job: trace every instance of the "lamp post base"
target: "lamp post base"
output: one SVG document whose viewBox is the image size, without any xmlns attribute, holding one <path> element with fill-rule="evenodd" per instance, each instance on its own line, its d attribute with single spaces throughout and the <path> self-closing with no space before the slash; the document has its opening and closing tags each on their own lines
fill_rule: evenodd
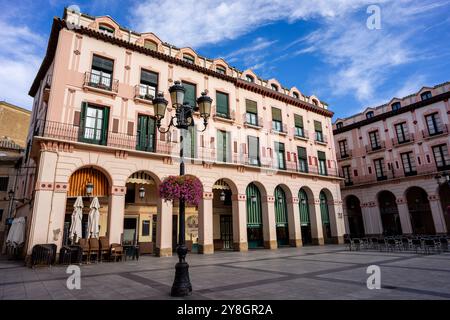
<svg viewBox="0 0 450 320">
<path fill-rule="evenodd" d="M 189 271 L 189 266 L 187 262 L 185 262 L 185 257 L 187 253 L 187 249 L 183 244 L 182 246 L 178 246 L 177 251 L 179 257 L 179 261 L 175 267 L 176 270 L 174 282 L 171 291 L 171 296 L 176 297 L 182 297 L 190 295 L 192 292 L 192 286 L 190 282 Z"/>
</svg>

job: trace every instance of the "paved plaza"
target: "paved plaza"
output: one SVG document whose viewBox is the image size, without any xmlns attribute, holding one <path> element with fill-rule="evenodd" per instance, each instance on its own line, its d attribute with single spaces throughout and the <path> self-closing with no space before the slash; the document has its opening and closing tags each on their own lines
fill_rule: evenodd
<svg viewBox="0 0 450 320">
<path fill-rule="evenodd" d="M 190 274 L 194 292 L 188 299 L 450 299 L 450 253 L 435 255 L 425 255 L 410 253 L 366 251 L 350 252 L 344 246 L 332 245 L 320 247 L 289 248 L 276 250 L 255 250 L 247 252 L 217 252 L 213 255 L 190 254 L 187 259 L 190 264 Z M 139 261 L 128 260 L 124 262 L 81 265 L 81 290 L 69 290 L 66 285 L 67 275 L 65 266 L 44 267 L 31 269 L 16 261 L 0 260 L 0 299 L 172 299 L 169 294 L 173 279 L 176 257 L 160 258 L 149 256 L 142 256 Z M 381 290 L 368 290 L 366 283 L 369 276 L 366 272 L 369 265 L 378 265 L 381 269 Z"/>
</svg>

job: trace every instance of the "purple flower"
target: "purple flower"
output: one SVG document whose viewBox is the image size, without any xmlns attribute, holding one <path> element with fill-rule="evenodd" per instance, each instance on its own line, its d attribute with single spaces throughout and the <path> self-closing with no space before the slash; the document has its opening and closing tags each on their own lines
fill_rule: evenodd
<svg viewBox="0 0 450 320">
<path fill-rule="evenodd" d="M 189 176 L 169 176 L 160 184 L 159 189 L 159 194 L 162 199 L 169 201 L 177 199 L 178 200 L 182 199 L 188 204 L 196 206 L 198 205 L 202 197 L 203 191 L 203 187 L 199 179 L 195 177 Z"/>
</svg>

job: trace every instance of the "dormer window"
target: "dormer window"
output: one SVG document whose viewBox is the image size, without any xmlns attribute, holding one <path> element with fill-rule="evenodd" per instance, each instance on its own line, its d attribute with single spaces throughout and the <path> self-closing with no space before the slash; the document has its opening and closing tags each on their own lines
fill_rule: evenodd
<svg viewBox="0 0 450 320">
<path fill-rule="evenodd" d="M 318 106 L 318 101 L 315 99 L 313 99 L 312 102 L 315 106 Z"/>
<path fill-rule="evenodd" d="M 252 76 L 248 75 L 246 75 L 246 81 L 253 83 L 254 83 L 254 78 Z"/>
<path fill-rule="evenodd" d="M 293 96 L 295 99 L 299 99 L 300 97 L 298 93 L 297 92 L 293 92 Z"/>
<path fill-rule="evenodd" d="M 195 64 L 195 60 L 193 56 L 186 54 L 183 55 L 183 60 L 186 62 L 193 64 Z"/>
<path fill-rule="evenodd" d="M 421 94 L 421 99 L 422 101 L 432 98 L 432 95 L 430 91 L 427 91 Z"/>
<path fill-rule="evenodd" d="M 339 129 L 343 128 L 343 123 L 342 122 L 338 122 L 336 125 L 336 128 Z"/>
<path fill-rule="evenodd" d="M 157 45 L 154 41 L 150 40 L 144 40 L 144 47 L 153 51 L 157 51 Z"/>
<path fill-rule="evenodd" d="M 109 26 L 104 24 L 100 24 L 99 27 L 99 31 L 105 34 L 112 36 L 114 36 L 114 30 L 115 32 L 114 28 L 113 28 Z"/>
<path fill-rule="evenodd" d="M 226 68 L 222 66 L 217 66 L 216 68 L 216 72 L 221 73 L 219 74 L 224 74 L 225 76 L 226 72 Z"/>
<path fill-rule="evenodd" d="M 400 109 L 401 105 L 400 102 L 396 102 L 391 105 L 392 111 L 396 111 Z"/>
<path fill-rule="evenodd" d="M 275 91 L 278 91 L 278 86 L 274 84 L 271 84 L 271 89 Z"/>
<path fill-rule="evenodd" d="M 372 111 L 370 111 L 366 113 L 366 119 L 370 119 L 374 117 L 374 112 Z"/>
</svg>

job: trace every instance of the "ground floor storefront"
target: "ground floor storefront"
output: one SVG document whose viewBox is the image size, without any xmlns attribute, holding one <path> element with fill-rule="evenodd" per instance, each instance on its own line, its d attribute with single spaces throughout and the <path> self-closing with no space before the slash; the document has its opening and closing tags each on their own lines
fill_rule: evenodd
<svg viewBox="0 0 450 320">
<path fill-rule="evenodd" d="M 138 243 L 143 251 L 161 256 L 171 255 L 176 246 L 179 226 L 177 201 L 167 202 L 159 198 L 158 187 L 164 177 L 178 174 L 178 161 L 166 156 L 131 154 L 121 151 L 105 151 L 58 147 L 42 143 L 38 163 L 34 200 L 29 213 L 22 207 L 17 215 L 28 215 L 26 252 L 30 254 L 34 244 L 53 243 L 60 247 L 70 242 L 68 235 L 75 198 L 82 197 L 84 207 L 82 229 L 86 229 L 90 203 L 95 196 L 100 202 L 99 235 L 107 237 L 110 243 L 132 244 Z M 186 207 L 186 238 L 188 247 L 192 252 L 209 253 L 216 251 L 244 251 L 255 248 L 274 249 L 284 247 L 298 247 L 304 244 L 315 244 L 342 243 L 345 233 L 339 184 L 339 179 L 314 175 L 299 175 L 266 169 L 241 166 L 198 163 L 186 161 L 186 174 L 197 177 L 203 185 L 203 196 L 198 207 Z M 88 232 L 83 231 L 84 238 Z"/>
</svg>

